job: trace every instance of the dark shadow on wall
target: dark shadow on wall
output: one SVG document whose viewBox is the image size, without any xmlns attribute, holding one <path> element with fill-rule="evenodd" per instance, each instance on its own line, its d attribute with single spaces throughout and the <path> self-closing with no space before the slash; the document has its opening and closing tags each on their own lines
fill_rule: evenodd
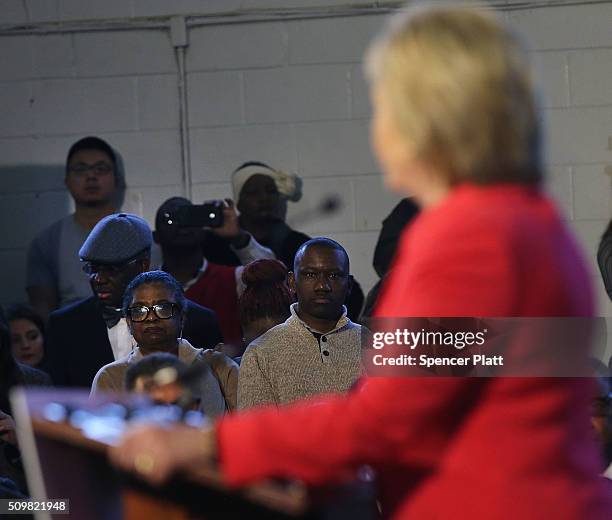
<svg viewBox="0 0 612 520">
<path fill-rule="evenodd" d="M 32 239 L 41 231 L 59 219 L 69 214 L 73 208 L 71 198 L 64 185 L 64 165 L 32 164 L 30 165 L 0 165 L 0 228 L 2 229 L 0 247 L 0 304 L 5 305 L 14 302 L 22 302 L 26 300 L 25 285 L 26 259 L 27 249 Z M 119 188 L 116 197 L 116 206 L 121 208 L 125 195 L 126 185 L 122 159 L 118 157 L 119 164 L 118 181 Z"/>
</svg>

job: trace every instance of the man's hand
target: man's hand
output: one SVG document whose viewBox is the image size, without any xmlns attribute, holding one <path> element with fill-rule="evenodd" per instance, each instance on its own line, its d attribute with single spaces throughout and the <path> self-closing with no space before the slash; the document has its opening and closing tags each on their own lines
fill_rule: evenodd
<svg viewBox="0 0 612 520">
<path fill-rule="evenodd" d="M 250 235 L 240 228 L 238 217 L 232 199 L 224 199 L 225 205 L 223 209 L 223 226 L 216 228 L 205 228 L 218 236 L 219 236 L 229 241 L 232 246 L 239 248 L 246 246 L 250 238 Z"/>
<path fill-rule="evenodd" d="M 9 415 L 0 410 L 0 439 L 6 442 L 15 446 L 17 445 L 17 439 L 15 429 L 16 427 L 13 418 Z"/>
<path fill-rule="evenodd" d="M 215 434 L 213 428 L 199 429 L 177 424 L 168 426 L 148 425 L 142 425 L 131 428 L 124 434 L 118 445 L 109 449 L 109 457 L 115 465 L 127 471 L 135 472 L 142 478 L 154 484 L 160 484 L 166 481 L 176 472 L 183 471 L 196 470 L 203 465 L 210 464 L 214 460 L 216 453 L 216 443 Z"/>
</svg>

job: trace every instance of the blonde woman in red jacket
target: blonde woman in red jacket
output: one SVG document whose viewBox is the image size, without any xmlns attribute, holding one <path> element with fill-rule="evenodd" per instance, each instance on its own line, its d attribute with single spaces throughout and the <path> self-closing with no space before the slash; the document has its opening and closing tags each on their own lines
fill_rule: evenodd
<svg viewBox="0 0 612 520">
<path fill-rule="evenodd" d="M 390 189 L 414 196 L 424 210 L 402 238 L 392 277 L 384 289 L 377 316 L 475 316 L 506 317 L 589 316 L 595 311 L 585 264 L 554 207 L 541 192 L 542 168 L 539 152 L 540 131 L 530 75 L 525 56 L 514 35 L 492 16 L 468 9 L 433 7 L 398 15 L 370 50 L 366 61 L 374 109 L 372 141 Z M 588 421 L 589 388 L 581 379 L 541 378 L 376 378 L 365 379 L 348 397 L 330 397 L 314 407 L 307 402 L 282 409 L 266 409 L 222 419 L 211 430 L 164 430 L 151 427 L 130 432 L 111 456 L 121 467 L 143 470 L 144 477 L 159 483 L 177 470 L 188 470 L 216 457 L 227 484 L 238 486 L 269 477 L 294 477 L 316 484 L 352 475 L 362 463 L 377 469 L 384 515 L 393 518 L 499 518 L 612 519 L 612 500 L 598 479 L 598 459 Z"/>
</svg>

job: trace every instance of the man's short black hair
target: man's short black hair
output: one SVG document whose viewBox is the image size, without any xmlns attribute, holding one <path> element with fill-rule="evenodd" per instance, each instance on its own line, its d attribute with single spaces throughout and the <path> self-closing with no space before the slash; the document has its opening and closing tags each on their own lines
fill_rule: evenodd
<svg viewBox="0 0 612 520">
<path fill-rule="evenodd" d="M 92 136 L 88 136 L 77 141 L 69 149 L 66 161 L 66 175 L 68 172 L 69 164 L 73 156 L 78 152 L 82 150 L 97 150 L 103 152 L 108 156 L 112 163 L 115 176 L 117 179 L 117 160 L 114 152 L 111 146 L 105 141 L 98 137 Z"/>
<path fill-rule="evenodd" d="M 326 248 L 342 252 L 346 259 L 347 274 L 350 272 L 350 260 L 347 252 L 341 244 L 327 237 L 318 237 L 311 239 L 301 245 L 295 255 L 293 269 L 297 273 L 299 263 L 304 254 L 305 250 L 311 247 L 317 247 Z"/>
<path fill-rule="evenodd" d="M 160 353 L 151 354 L 144 357 L 137 362 L 131 365 L 126 372 L 124 385 L 127 391 L 133 391 L 135 387 L 136 381 L 139 377 L 152 377 L 160 370 L 164 368 L 174 368 L 177 372 L 178 376 L 182 375 L 185 371 L 187 367 L 178 357 L 168 353 Z"/>
</svg>

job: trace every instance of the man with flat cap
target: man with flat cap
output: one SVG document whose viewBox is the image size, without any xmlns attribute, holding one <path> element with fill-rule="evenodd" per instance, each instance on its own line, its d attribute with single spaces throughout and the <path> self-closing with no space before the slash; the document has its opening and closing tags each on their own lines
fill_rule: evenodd
<svg viewBox="0 0 612 520">
<path fill-rule="evenodd" d="M 149 270 L 152 233 L 146 221 L 135 215 L 121 213 L 107 216 L 96 225 L 81 247 L 79 254 L 85 272 L 88 276 L 93 296 L 54 312 L 50 315 L 47 337 L 45 365 L 56 385 L 90 387 L 96 373 L 103 366 L 127 355 L 133 348 L 133 340 L 121 311 L 123 294 L 130 281 L 139 274 Z M 211 348 L 222 340 L 216 317 L 212 311 L 189 301 L 183 337 L 198 347 Z"/>
</svg>

